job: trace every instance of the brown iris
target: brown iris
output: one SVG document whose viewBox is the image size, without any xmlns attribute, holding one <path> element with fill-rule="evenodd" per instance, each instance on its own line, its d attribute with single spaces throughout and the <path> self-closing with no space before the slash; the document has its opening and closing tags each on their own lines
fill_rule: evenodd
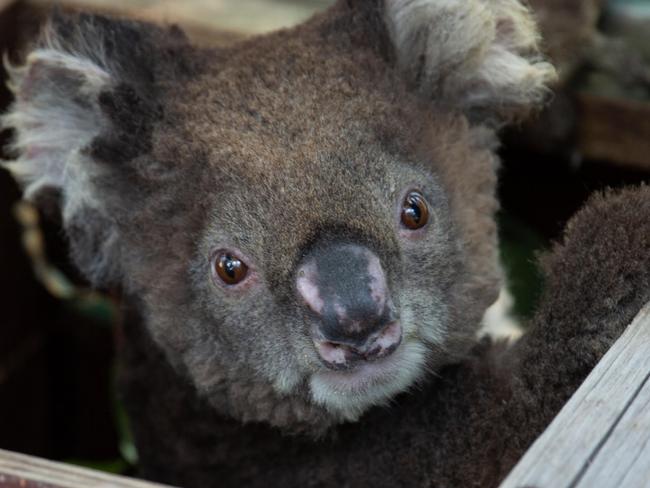
<svg viewBox="0 0 650 488">
<path fill-rule="evenodd" d="M 414 230 L 420 229 L 428 222 L 429 216 L 429 212 L 428 207 L 423 195 L 417 191 L 412 191 L 405 197 L 402 208 L 401 216 L 401 220 L 404 226 L 409 229 Z"/>
<path fill-rule="evenodd" d="M 248 266 L 234 255 L 225 252 L 217 255 L 215 263 L 215 271 L 218 277 L 225 283 L 229 285 L 234 285 L 239 283 L 247 276 L 248 270 Z"/>
</svg>

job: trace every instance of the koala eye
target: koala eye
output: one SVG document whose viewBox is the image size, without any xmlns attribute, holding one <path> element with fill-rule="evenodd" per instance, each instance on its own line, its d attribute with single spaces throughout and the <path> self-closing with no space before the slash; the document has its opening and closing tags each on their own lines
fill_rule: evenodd
<svg viewBox="0 0 650 488">
<path fill-rule="evenodd" d="M 423 195 L 418 191 L 410 191 L 405 198 L 402 206 L 401 217 L 402 224 L 407 228 L 411 230 L 416 230 L 422 228 L 428 222 L 429 216 L 429 209 Z"/>
<path fill-rule="evenodd" d="M 215 256 L 214 267 L 214 271 L 219 278 L 227 285 L 236 285 L 245 279 L 248 273 L 248 267 L 241 259 L 230 253 L 224 251 L 219 253 Z"/>
</svg>

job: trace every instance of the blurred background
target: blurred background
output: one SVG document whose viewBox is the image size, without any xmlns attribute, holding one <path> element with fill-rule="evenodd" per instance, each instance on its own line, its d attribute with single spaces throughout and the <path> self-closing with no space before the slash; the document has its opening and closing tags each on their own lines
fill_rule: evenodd
<svg viewBox="0 0 650 488">
<path fill-rule="evenodd" d="M 513 317 L 524 322 L 533 310 L 542 285 L 535 264 L 535 257 L 559 237 L 568 218 L 581 206 L 592 191 L 650 180 L 650 0 L 529 0 L 541 24 L 545 50 L 561 72 L 550 106 L 524 125 L 504 131 L 499 194 L 503 208 L 499 217 L 503 256 L 514 301 Z M 68 263 L 66 246 L 55 216 L 44 216 L 19 201 L 19 190 L 6 171 L 0 169 L 0 448 L 87 465 L 110 471 L 128 473 L 136 457 L 113 384 L 115 343 L 119 343 L 119 308 L 112 297 L 91 292 Z M 329 0 L 68 0 L 56 3 L 65 9 L 83 9 L 181 25 L 195 42 L 205 45 L 230 43 L 236 39 L 292 25 L 329 6 Z M 0 0 L 0 51 L 16 54 L 32 39 L 53 2 L 42 0 L 20 1 Z M 3 82 L 0 91 L 0 113 L 11 100 Z M 0 145 L 4 146 L 10 134 L 0 132 Z"/>
</svg>

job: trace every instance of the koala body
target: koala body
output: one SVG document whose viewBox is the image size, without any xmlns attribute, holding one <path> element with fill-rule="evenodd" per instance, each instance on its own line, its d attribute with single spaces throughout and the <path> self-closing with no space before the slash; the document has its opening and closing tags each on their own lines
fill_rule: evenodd
<svg viewBox="0 0 650 488">
<path fill-rule="evenodd" d="M 376 452 L 382 445 L 367 449 L 372 436 L 403 436 L 415 429 L 371 409 L 389 403 L 416 385 L 430 385 L 433 373 L 469 357 L 482 313 L 496 299 L 500 281 L 495 230 L 496 128 L 520 117 L 542 100 L 554 72 L 538 55 L 536 31 L 528 13 L 517 1 L 343 1 L 300 26 L 221 48 L 193 48 L 179 30 L 85 15 L 54 18 L 22 66 L 12 69 L 11 85 L 17 98 L 2 123 L 15 129 L 15 160 L 8 165 L 33 200 L 53 192 L 58 196 L 72 258 L 95 287 L 121 289 L 125 308 L 124 383 L 146 475 L 167 481 L 204 486 L 216 480 L 262 484 L 267 472 L 283 482 L 320 484 L 349 453 Z M 450 389 L 427 387 L 427 394 L 407 402 L 416 411 Z M 418 470 L 412 476 L 432 481 L 436 471 Z M 426 420 L 428 434 L 451 439 L 436 427 Z M 332 478 L 352 484 L 348 467 Z M 300 461 L 301 471 L 293 476 L 285 469 Z M 318 454 L 329 444 L 337 454 Z M 439 419 L 455 414 L 442 408 Z"/>
</svg>

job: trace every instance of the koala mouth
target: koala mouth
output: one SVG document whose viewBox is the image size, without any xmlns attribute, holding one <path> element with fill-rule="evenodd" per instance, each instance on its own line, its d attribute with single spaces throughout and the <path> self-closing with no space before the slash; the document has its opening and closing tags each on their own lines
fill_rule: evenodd
<svg viewBox="0 0 650 488">
<path fill-rule="evenodd" d="M 348 421 L 355 421 L 370 407 L 383 404 L 409 388 L 420 378 L 425 369 L 427 348 L 416 338 L 406 339 L 391 353 L 373 361 L 360 361 L 352 368 L 344 370 L 325 370 L 313 374 L 309 382 L 312 399 L 315 403 L 320 404 L 341 419 Z"/>
<path fill-rule="evenodd" d="M 372 361 L 357 361 L 353 366 L 343 369 L 325 371 L 319 374 L 322 378 L 326 378 L 331 384 L 341 391 L 360 392 L 386 382 L 390 382 L 394 377 L 395 369 L 398 368 L 401 361 L 401 355 L 397 350 L 394 354 L 387 354 Z"/>
<path fill-rule="evenodd" d="M 322 362 L 331 370 L 353 370 L 363 368 L 369 363 L 378 361 L 391 355 L 400 345 L 402 338 L 402 328 L 400 322 L 396 321 L 389 324 L 370 336 L 360 345 L 318 339 L 314 339 L 314 345 Z"/>
</svg>

